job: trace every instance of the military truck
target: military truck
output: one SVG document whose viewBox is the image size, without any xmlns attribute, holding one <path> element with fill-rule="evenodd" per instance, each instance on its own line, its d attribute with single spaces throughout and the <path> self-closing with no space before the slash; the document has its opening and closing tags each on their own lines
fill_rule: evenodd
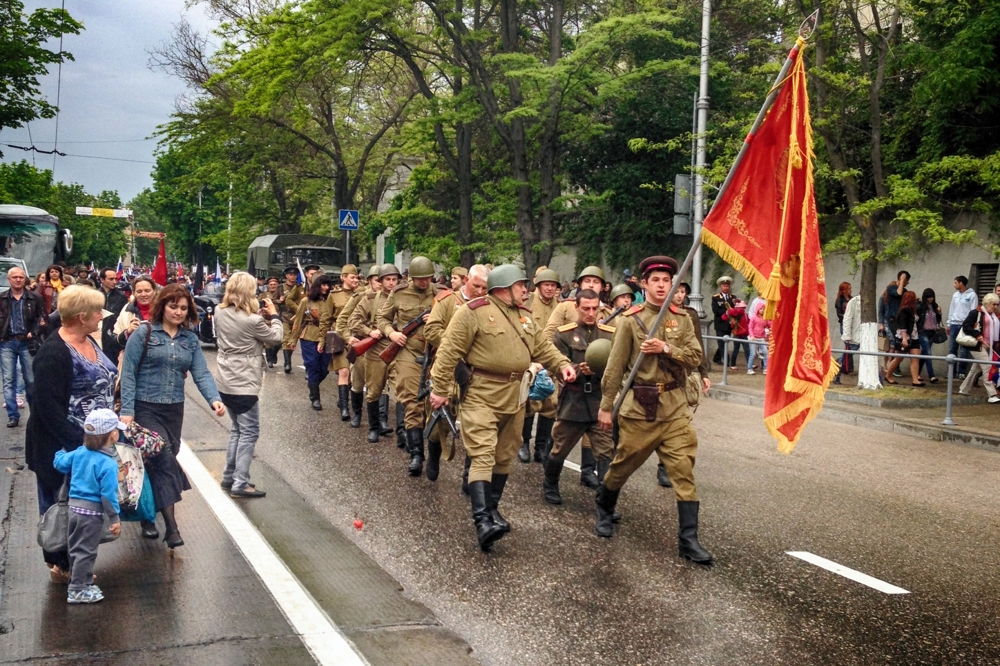
<svg viewBox="0 0 1000 666">
<path fill-rule="evenodd" d="M 255 275 L 259 277 L 280 276 L 286 267 L 296 265 L 296 258 L 302 267 L 312 264 L 319 265 L 326 274 L 339 278 L 342 266 L 346 263 L 343 250 L 336 238 L 310 234 L 279 234 L 256 237 L 248 248 L 247 265 L 252 266 Z M 357 263 L 357 255 L 352 249 L 353 263 Z"/>
</svg>

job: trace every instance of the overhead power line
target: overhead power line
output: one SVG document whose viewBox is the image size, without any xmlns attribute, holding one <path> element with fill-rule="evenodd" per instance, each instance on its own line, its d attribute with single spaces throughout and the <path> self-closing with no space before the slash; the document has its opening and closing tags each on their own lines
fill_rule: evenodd
<svg viewBox="0 0 1000 666">
<path fill-rule="evenodd" d="M 122 158 L 116 158 L 97 156 L 91 156 L 67 153 L 59 151 L 55 149 L 51 150 L 44 150 L 40 149 L 35 146 L 22 146 L 11 144 L 3 144 L 8 147 L 34 153 L 55 155 L 66 157 L 65 156 L 89 159 L 135 163 L 157 164 L 153 161 L 128 159 Z"/>
</svg>

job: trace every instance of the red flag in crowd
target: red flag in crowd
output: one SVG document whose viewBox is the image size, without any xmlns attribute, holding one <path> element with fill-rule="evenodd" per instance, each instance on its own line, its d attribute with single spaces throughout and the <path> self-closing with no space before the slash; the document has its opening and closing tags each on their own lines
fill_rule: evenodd
<svg viewBox="0 0 1000 666">
<path fill-rule="evenodd" d="M 750 280 L 767 301 L 765 319 L 773 319 L 766 381 L 764 415 L 767 428 L 778 441 L 780 451 L 788 453 L 795 447 L 805 425 L 820 412 L 827 386 L 839 368 L 831 358 L 825 278 L 814 193 L 813 148 L 804 63 L 800 53 L 805 44 L 801 39 L 790 57 L 795 58 L 791 73 L 781 84 L 780 92 L 757 133 L 747 136 L 748 150 L 735 172 L 731 184 L 704 222 L 703 241 Z"/>
<path fill-rule="evenodd" d="M 167 283 L 167 270 L 164 240 L 161 237 L 160 241 L 159 252 L 151 276 L 154 282 L 161 286 L 165 286 Z"/>
</svg>

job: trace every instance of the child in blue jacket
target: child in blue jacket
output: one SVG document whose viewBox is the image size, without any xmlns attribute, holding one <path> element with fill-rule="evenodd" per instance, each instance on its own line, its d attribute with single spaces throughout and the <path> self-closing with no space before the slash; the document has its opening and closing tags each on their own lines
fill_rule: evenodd
<svg viewBox="0 0 1000 666">
<path fill-rule="evenodd" d="M 99 587 L 93 584 L 93 573 L 105 515 L 109 518 L 111 532 L 116 536 L 120 533 L 118 494 L 118 466 L 111 449 L 119 437 L 119 430 L 126 427 L 111 409 L 96 409 L 89 414 L 84 425 L 84 445 L 71 452 L 60 451 L 55 454 L 54 469 L 70 475 L 68 552 L 71 566 L 71 577 L 67 600 L 71 604 L 100 602 L 104 597 Z"/>
</svg>

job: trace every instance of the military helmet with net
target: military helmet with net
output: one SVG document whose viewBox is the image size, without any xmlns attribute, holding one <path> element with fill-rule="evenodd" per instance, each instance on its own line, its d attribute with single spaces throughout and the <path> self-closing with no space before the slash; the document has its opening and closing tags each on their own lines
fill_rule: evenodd
<svg viewBox="0 0 1000 666">
<path fill-rule="evenodd" d="M 515 265 L 511 264 L 504 264 L 493 269 L 490 273 L 487 282 L 487 290 L 490 291 L 497 288 L 507 288 L 518 282 L 527 282 L 527 278 L 523 270 Z"/>
<path fill-rule="evenodd" d="M 602 282 L 606 281 L 604 273 L 600 266 L 592 265 L 584 268 L 577 277 L 576 281 L 578 283 L 585 277 L 598 277 Z"/>
<path fill-rule="evenodd" d="M 408 269 L 410 278 L 423 278 L 434 277 L 435 271 L 432 261 L 426 257 L 421 256 L 417 256 L 412 258 Z"/>
<path fill-rule="evenodd" d="M 544 268 L 539 271 L 536 274 L 533 281 L 536 286 L 544 282 L 553 282 L 559 285 L 560 281 L 559 276 L 555 270 L 548 268 Z"/>
<path fill-rule="evenodd" d="M 585 354 L 585 362 L 594 373 L 599 374 L 603 373 L 607 365 L 610 356 L 612 345 L 611 340 L 600 338 L 588 344 Z"/>
<path fill-rule="evenodd" d="M 391 263 L 387 263 L 382 265 L 379 272 L 379 278 L 380 280 L 386 277 L 393 276 L 400 277 L 401 273 L 395 265 Z"/>
</svg>

